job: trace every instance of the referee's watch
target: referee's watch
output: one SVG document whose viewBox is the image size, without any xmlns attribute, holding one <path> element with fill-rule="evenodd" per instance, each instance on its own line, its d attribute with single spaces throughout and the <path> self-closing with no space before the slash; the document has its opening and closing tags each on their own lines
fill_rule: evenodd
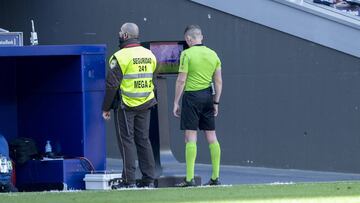
<svg viewBox="0 0 360 203">
<path fill-rule="evenodd" d="M 213 104 L 218 105 L 219 105 L 219 102 L 214 101 Z"/>
</svg>

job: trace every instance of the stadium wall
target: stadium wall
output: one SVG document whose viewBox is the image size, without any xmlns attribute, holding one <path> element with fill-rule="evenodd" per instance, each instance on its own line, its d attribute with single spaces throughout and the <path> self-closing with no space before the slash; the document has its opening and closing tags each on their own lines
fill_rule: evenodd
<svg viewBox="0 0 360 203">
<path fill-rule="evenodd" d="M 58 44 L 82 44 L 105 43 L 108 47 L 108 56 L 117 49 L 119 28 L 123 22 L 135 22 L 141 27 L 141 41 L 160 40 L 182 40 L 184 27 L 189 24 L 199 24 L 203 29 L 205 37 L 204 44 L 216 51 L 222 60 L 224 87 L 217 124 L 218 135 L 222 148 L 222 164 L 263 167 L 349 172 L 360 173 L 360 163 L 354 159 L 360 152 L 360 59 L 344 53 L 238 17 L 185 0 L 154 0 L 150 1 L 136 0 L 129 1 L 117 0 L 98 1 L 92 0 L 59 0 L 13 1 L 0 0 L 0 27 L 8 30 L 24 32 L 24 43 L 28 46 L 31 29 L 30 19 L 34 19 L 39 41 L 41 45 Z M 162 115 L 167 115 L 167 125 L 163 126 L 162 137 L 168 136 L 170 147 L 176 159 L 183 162 L 184 152 L 183 133 L 179 129 L 179 121 L 171 115 L 174 92 L 175 76 L 169 76 L 160 80 L 162 86 L 160 94 L 165 95 L 164 101 L 169 104 L 160 108 Z M 119 157 L 113 125 L 110 121 L 107 125 L 107 157 Z M 207 144 L 200 133 L 197 162 L 202 163 L 209 163 L 209 153 Z"/>
</svg>

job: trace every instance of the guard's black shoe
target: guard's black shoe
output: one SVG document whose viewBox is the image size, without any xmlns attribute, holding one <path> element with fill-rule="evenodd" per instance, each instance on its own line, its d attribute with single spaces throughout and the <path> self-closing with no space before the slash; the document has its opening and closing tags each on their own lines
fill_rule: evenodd
<svg viewBox="0 0 360 203">
<path fill-rule="evenodd" d="M 205 182 L 204 186 L 214 186 L 221 185 L 221 181 L 220 183 L 219 178 L 214 179 L 216 180 L 210 179 L 206 184 Z"/>
<path fill-rule="evenodd" d="M 183 181 L 177 184 L 175 184 L 175 187 L 195 187 L 196 185 L 195 180 L 193 179 L 190 181 L 186 181 L 186 179 L 183 180 Z"/>
<path fill-rule="evenodd" d="M 18 189 L 11 183 L 7 183 L 9 184 L 0 184 L 0 192 L 18 192 Z"/>
<path fill-rule="evenodd" d="M 137 187 L 135 183 L 130 183 L 120 182 L 119 184 L 115 185 L 112 186 L 112 189 L 116 189 L 131 188 L 135 188 Z"/>
<path fill-rule="evenodd" d="M 154 188 L 154 186 L 155 188 L 154 183 L 150 182 L 151 183 L 147 182 L 139 182 L 135 185 L 139 188 Z"/>
</svg>

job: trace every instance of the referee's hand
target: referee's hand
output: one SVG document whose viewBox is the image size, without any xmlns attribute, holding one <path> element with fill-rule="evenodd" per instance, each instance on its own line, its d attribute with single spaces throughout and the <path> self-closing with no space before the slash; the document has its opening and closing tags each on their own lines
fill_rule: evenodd
<svg viewBox="0 0 360 203">
<path fill-rule="evenodd" d="M 216 117 L 218 114 L 218 105 L 216 104 L 214 104 L 214 116 Z"/>
<path fill-rule="evenodd" d="M 173 113 L 175 117 L 180 117 L 181 112 L 179 104 L 174 104 Z"/>
</svg>

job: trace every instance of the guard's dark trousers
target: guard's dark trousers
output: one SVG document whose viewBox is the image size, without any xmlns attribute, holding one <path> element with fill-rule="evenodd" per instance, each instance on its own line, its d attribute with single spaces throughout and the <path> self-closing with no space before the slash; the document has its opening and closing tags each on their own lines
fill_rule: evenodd
<svg viewBox="0 0 360 203">
<path fill-rule="evenodd" d="M 115 124 L 118 144 L 121 154 L 123 158 L 123 171 L 122 176 L 124 181 L 128 184 L 134 184 L 136 181 L 135 173 L 136 169 L 136 153 L 138 157 L 139 168 L 142 174 L 142 182 L 147 183 L 153 183 L 155 176 L 155 163 L 152 149 L 149 138 L 149 134 L 150 116 L 151 110 L 136 111 L 124 110 L 119 108 L 118 110 L 115 110 Z"/>
</svg>

